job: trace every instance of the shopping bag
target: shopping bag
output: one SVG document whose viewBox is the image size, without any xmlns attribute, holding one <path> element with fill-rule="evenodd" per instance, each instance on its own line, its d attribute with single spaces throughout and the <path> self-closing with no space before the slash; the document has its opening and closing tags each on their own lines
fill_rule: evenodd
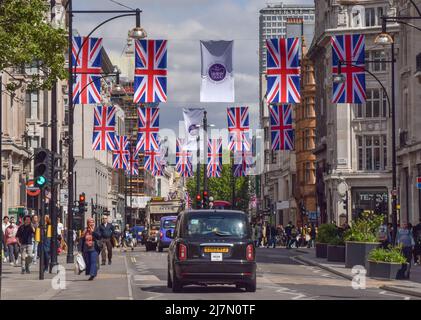
<svg viewBox="0 0 421 320">
<path fill-rule="evenodd" d="M 79 273 L 83 272 L 86 268 L 86 265 L 82 255 L 79 252 L 76 256 L 76 263 L 78 267 L 78 271 Z"/>
</svg>

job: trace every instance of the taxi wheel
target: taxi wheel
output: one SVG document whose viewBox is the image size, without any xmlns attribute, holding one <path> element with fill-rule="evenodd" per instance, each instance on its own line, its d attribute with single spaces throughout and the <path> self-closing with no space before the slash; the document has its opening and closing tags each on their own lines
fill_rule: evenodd
<svg viewBox="0 0 421 320">
<path fill-rule="evenodd" d="M 251 283 L 247 283 L 245 286 L 246 292 L 256 292 L 256 280 L 253 280 L 255 281 Z"/>
<path fill-rule="evenodd" d="M 163 252 L 163 247 L 162 246 L 158 246 L 158 252 Z"/>
<path fill-rule="evenodd" d="M 183 286 L 179 280 L 177 278 L 175 274 L 175 272 L 173 272 L 174 278 L 173 276 L 172 283 L 172 290 L 174 293 L 178 293 L 182 291 Z"/>
</svg>

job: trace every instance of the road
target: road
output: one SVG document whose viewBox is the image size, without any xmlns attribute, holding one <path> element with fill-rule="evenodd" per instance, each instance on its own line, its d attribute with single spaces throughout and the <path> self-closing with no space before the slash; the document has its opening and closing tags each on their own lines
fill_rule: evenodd
<svg viewBox="0 0 421 320">
<path fill-rule="evenodd" d="M 262 248 L 257 249 L 257 291 L 253 293 L 247 293 L 242 289 L 237 289 L 233 286 L 186 286 L 181 293 L 174 293 L 166 286 L 167 276 L 167 253 L 166 248 L 163 253 L 145 251 L 144 247 L 138 247 L 135 251 L 127 252 L 126 257 L 127 270 L 129 277 L 131 298 L 142 300 L 169 300 L 173 299 L 186 300 L 192 299 L 197 300 L 235 300 L 239 299 L 252 300 L 272 299 L 289 300 L 353 300 L 357 299 L 362 300 L 368 299 L 373 300 L 411 300 L 416 298 L 382 290 L 374 287 L 356 290 L 352 288 L 350 281 L 316 267 L 304 265 L 293 258 L 301 253 L 281 248 L 272 249 Z"/>
</svg>

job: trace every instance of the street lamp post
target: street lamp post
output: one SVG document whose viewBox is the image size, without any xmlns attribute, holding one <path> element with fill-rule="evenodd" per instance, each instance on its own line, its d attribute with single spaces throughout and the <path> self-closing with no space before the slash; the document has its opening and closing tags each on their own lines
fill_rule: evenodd
<svg viewBox="0 0 421 320">
<path fill-rule="evenodd" d="M 392 44 L 392 55 L 390 61 L 380 61 L 383 63 L 391 63 L 392 68 L 391 95 L 392 98 L 390 99 L 386 89 L 383 84 L 378 78 L 378 77 L 369 70 L 362 66 L 354 65 L 355 61 L 339 61 L 338 66 L 338 73 L 334 77 L 333 81 L 337 83 L 345 82 L 345 78 L 342 73 L 342 65 L 358 68 L 368 73 L 380 84 L 387 99 L 389 110 L 389 114 L 391 118 L 392 124 L 392 222 L 394 231 L 393 236 L 393 244 L 395 241 L 397 226 L 397 212 L 396 208 L 397 204 L 397 192 L 396 194 L 397 182 L 396 148 L 396 144 L 395 103 L 395 92 L 394 69 L 395 59 L 393 54 L 394 50 L 394 46 Z M 365 63 L 379 63 L 379 61 L 367 61 L 366 59 Z"/>
<path fill-rule="evenodd" d="M 375 39 L 375 44 L 386 46 L 386 45 L 390 45 L 391 65 L 391 99 L 392 139 L 392 210 L 393 235 L 392 239 L 394 244 L 396 241 L 398 220 L 397 211 L 397 161 L 396 138 L 396 121 L 395 98 L 395 64 L 396 60 L 395 57 L 394 36 L 387 32 L 387 22 L 390 21 L 409 26 L 420 31 L 421 31 L 421 28 L 405 21 L 416 19 L 421 19 L 421 12 L 414 2 L 409 0 L 416 9 L 419 15 L 418 17 L 404 16 L 398 16 L 394 17 L 382 16 L 382 31 Z"/>
<path fill-rule="evenodd" d="M 76 61 L 79 56 L 81 50 L 91 35 L 99 28 L 103 25 L 113 20 L 124 17 L 131 16 L 136 16 L 136 27 L 130 31 L 129 36 L 135 39 L 141 39 L 146 37 L 146 33 L 140 25 L 140 9 L 132 10 L 72 10 L 72 0 L 67 1 L 68 22 L 69 30 L 68 40 L 69 46 L 68 50 L 69 54 L 68 59 L 68 93 L 69 115 L 69 138 L 68 161 L 68 240 L 68 246 L 67 263 L 74 263 L 73 248 L 73 187 L 73 172 L 74 168 L 73 147 L 73 129 L 74 119 L 73 96 L 73 77 L 75 73 L 73 69 L 73 63 L 71 55 L 72 50 L 73 28 L 73 14 L 104 14 L 116 13 L 120 14 L 104 21 L 99 24 L 94 28 L 90 32 L 82 43 L 76 56 Z"/>
</svg>

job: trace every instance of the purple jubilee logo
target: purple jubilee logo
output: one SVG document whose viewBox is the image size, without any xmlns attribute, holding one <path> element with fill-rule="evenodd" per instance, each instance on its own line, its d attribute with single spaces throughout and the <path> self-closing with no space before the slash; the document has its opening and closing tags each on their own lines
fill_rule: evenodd
<svg viewBox="0 0 421 320">
<path fill-rule="evenodd" d="M 224 80 L 226 76 L 226 67 L 221 64 L 217 63 L 210 66 L 208 72 L 210 79 L 211 79 L 216 82 L 218 82 Z"/>
</svg>

